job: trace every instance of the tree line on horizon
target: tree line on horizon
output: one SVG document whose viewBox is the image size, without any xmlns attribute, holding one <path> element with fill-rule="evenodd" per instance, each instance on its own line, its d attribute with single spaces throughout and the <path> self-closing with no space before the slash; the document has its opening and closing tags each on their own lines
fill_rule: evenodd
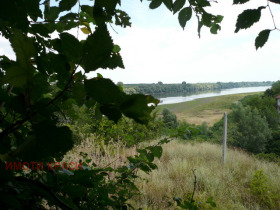
<svg viewBox="0 0 280 210">
<path fill-rule="evenodd" d="M 208 91 L 226 89 L 234 88 L 249 87 L 267 86 L 271 86 L 273 83 L 272 81 L 252 82 L 227 82 L 205 83 L 187 83 L 184 81 L 180 84 L 176 83 L 172 84 L 165 84 L 162 82 L 155 83 L 149 84 L 124 84 L 121 82 L 117 82 L 118 85 L 123 87 L 124 91 L 125 92 L 129 94 L 141 93 L 144 94 L 156 94 L 177 93 L 185 93 L 203 91 Z"/>
</svg>

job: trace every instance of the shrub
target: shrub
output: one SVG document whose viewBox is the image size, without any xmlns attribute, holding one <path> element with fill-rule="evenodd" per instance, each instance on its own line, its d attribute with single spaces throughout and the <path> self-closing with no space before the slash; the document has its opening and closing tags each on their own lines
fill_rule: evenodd
<svg viewBox="0 0 280 210">
<path fill-rule="evenodd" d="M 250 184 L 250 191 L 253 196 L 256 200 L 259 205 L 264 208 L 264 207 L 268 207 L 269 209 L 274 208 L 275 208 L 275 205 L 277 205 L 277 197 L 273 194 L 271 185 L 270 184 L 267 177 L 263 172 L 263 170 L 256 170 L 254 174 Z"/>
</svg>

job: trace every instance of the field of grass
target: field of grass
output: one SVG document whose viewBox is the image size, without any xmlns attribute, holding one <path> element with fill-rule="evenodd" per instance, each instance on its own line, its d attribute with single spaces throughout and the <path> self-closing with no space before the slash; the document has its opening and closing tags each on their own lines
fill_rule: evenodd
<svg viewBox="0 0 280 210">
<path fill-rule="evenodd" d="M 209 143 L 201 143 L 175 140 L 163 146 L 163 154 L 160 160 L 155 161 L 159 168 L 149 175 L 139 172 L 139 174 L 144 180 L 137 179 L 137 185 L 140 190 L 141 194 L 129 201 L 135 207 L 145 209 L 177 209 L 173 203 L 170 207 L 168 203 L 173 201 L 173 197 L 177 197 L 184 198 L 193 192 L 194 182 L 193 170 L 195 170 L 197 181 L 196 190 L 194 196 L 194 200 L 199 203 L 201 209 L 210 209 L 209 205 L 204 202 L 211 196 L 218 207 L 214 209 L 280 209 L 280 166 L 276 164 L 257 159 L 241 150 L 233 149 L 228 149 L 226 164 L 222 165 L 222 146 Z M 135 148 L 126 148 L 122 143 L 114 143 L 110 145 L 96 145 L 93 137 L 86 140 L 80 145 L 76 146 L 73 150 L 66 155 L 64 160 L 78 161 L 80 157 L 76 156 L 81 152 L 86 152 L 89 156 L 99 167 L 104 167 L 109 165 L 114 168 L 122 165 L 126 165 L 126 157 L 135 155 Z M 267 181 L 260 179 L 257 190 L 259 194 L 254 193 L 251 185 L 255 172 L 262 169 L 264 174 L 267 178 Z M 142 142 L 147 146 L 148 142 Z"/>
<path fill-rule="evenodd" d="M 241 94 L 237 94 L 221 96 L 211 97 L 206 98 L 198 99 L 192 101 L 174 104 L 160 105 L 158 109 L 168 108 L 171 111 L 176 114 L 176 115 L 179 120 L 186 121 L 189 123 L 199 125 L 205 122 L 210 126 L 211 126 L 220 120 L 223 116 L 223 112 L 230 112 L 230 108 L 231 104 L 236 102 L 246 96 L 255 94 L 257 93 L 243 93 Z"/>
<path fill-rule="evenodd" d="M 149 175 L 142 174 L 147 181 L 139 181 L 138 184 L 142 194 L 132 200 L 133 204 L 144 209 L 174 209 L 175 205 L 168 207 L 168 201 L 172 201 L 172 198 L 176 196 L 183 198 L 188 194 L 192 194 L 194 182 L 194 176 L 192 171 L 194 168 L 197 179 L 197 184 L 194 196 L 194 200 L 201 203 L 201 209 L 206 209 L 210 207 L 205 201 L 212 196 L 214 201 L 217 205 L 217 209 L 280 209 L 280 166 L 273 163 L 264 162 L 253 157 L 244 152 L 232 149 L 228 150 L 227 162 L 223 167 L 222 162 L 222 146 L 208 143 L 186 143 L 175 141 L 164 146 L 163 154 L 162 158 L 158 161 L 158 170 L 154 171 Z M 267 183 L 268 188 L 260 187 L 261 195 L 255 195 L 250 187 L 254 174 L 258 170 L 262 170 L 268 180 Z M 261 200 L 262 195 L 265 200 L 272 203 L 260 206 L 264 201 Z"/>
</svg>

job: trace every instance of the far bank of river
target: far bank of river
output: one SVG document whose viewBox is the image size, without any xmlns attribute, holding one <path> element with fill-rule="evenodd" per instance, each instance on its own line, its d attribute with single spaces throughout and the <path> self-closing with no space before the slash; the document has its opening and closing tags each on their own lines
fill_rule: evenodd
<svg viewBox="0 0 280 210">
<path fill-rule="evenodd" d="M 157 97 L 160 101 L 159 105 L 170 104 L 180 103 L 182 102 L 191 101 L 197 99 L 210 97 L 227 95 L 243 93 L 262 92 L 271 87 L 272 86 L 262 86 L 260 87 L 249 87 L 241 88 L 225 89 L 218 91 L 216 91 L 204 93 L 193 94 L 185 96 L 176 96 L 166 97 L 160 96 L 162 97 Z"/>
</svg>

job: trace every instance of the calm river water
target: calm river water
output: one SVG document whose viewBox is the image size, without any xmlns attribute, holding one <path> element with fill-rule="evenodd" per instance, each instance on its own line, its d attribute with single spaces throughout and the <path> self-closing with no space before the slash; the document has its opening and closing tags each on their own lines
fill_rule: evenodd
<svg viewBox="0 0 280 210">
<path fill-rule="evenodd" d="M 160 100 L 160 101 L 159 105 L 168 104 L 180 103 L 182 102 L 191 101 L 196 99 L 203 98 L 218 96 L 234 94 L 242 93 L 259 92 L 264 91 L 272 86 L 262 86 L 260 87 L 250 87 L 240 88 L 226 89 L 204 93 L 200 93 L 183 96 L 174 96 L 170 97 L 158 96 L 154 96 Z"/>
</svg>

